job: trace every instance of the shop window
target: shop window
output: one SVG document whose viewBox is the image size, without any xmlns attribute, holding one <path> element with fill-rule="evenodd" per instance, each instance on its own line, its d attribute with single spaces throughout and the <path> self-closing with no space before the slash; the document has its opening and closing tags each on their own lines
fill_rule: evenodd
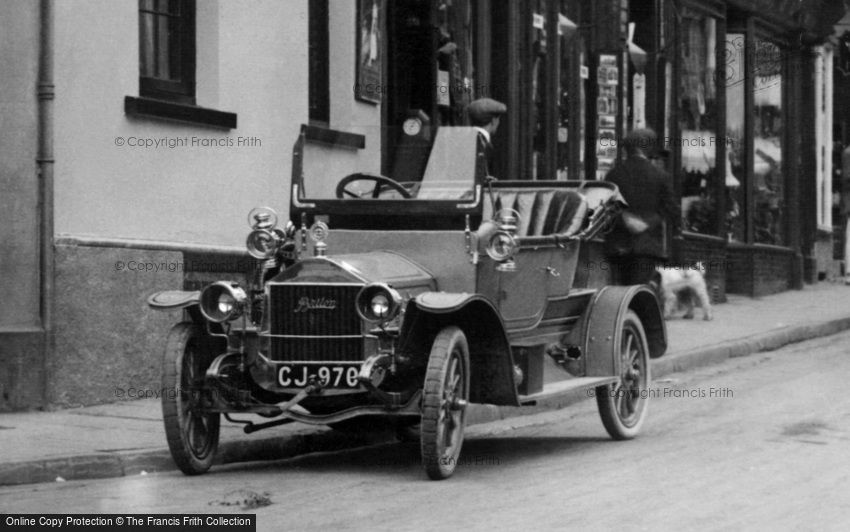
<svg viewBox="0 0 850 532">
<path fill-rule="evenodd" d="M 724 219 L 726 235 L 729 240 L 746 241 L 746 198 L 745 193 L 746 167 L 745 81 L 746 77 L 745 50 L 745 35 L 741 33 L 727 33 L 726 39 L 722 77 L 726 85 L 726 130 L 725 134 L 726 150 L 726 158 L 724 171 L 726 183 L 726 210 Z"/>
<path fill-rule="evenodd" d="M 580 48 L 579 53 L 579 62 L 580 76 L 578 88 L 578 104 L 575 115 L 578 123 L 578 137 L 574 141 L 578 146 L 578 173 L 577 178 L 581 180 L 586 179 L 586 170 L 587 114 L 587 97 L 589 78 L 589 65 L 586 41 L 583 34 L 576 39 Z"/>
<path fill-rule="evenodd" d="M 630 0 L 629 5 L 629 19 L 627 45 L 629 52 L 629 67 L 627 71 L 629 78 L 626 94 L 628 100 L 626 123 L 627 130 L 649 127 L 654 130 L 661 140 L 661 144 L 653 149 L 650 155 L 657 167 L 671 174 L 669 146 L 664 146 L 663 141 L 670 136 L 667 121 L 670 116 L 670 78 L 665 77 L 669 63 L 666 50 L 661 41 L 667 22 L 664 15 L 665 5 L 659 5 L 653 0 Z"/>
<path fill-rule="evenodd" d="M 476 0 L 450 0 L 390 2 L 360 0 L 359 5 L 379 6 L 386 12 L 378 14 L 386 19 L 387 56 L 385 62 L 385 80 L 379 83 L 385 89 L 373 102 L 380 101 L 385 113 L 382 141 L 382 167 L 386 175 L 416 175 L 419 180 L 430 150 L 431 132 L 442 126 L 467 126 L 466 107 L 473 100 L 484 96 L 499 99 L 501 95 L 493 93 L 486 68 L 482 65 L 482 57 L 489 60 L 491 47 L 489 31 L 491 18 L 498 16 L 494 5 Z M 403 123 L 412 116 L 418 117 L 432 127 L 422 129 L 423 134 L 413 138 L 404 131 Z M 504 122 L 494 141 L 498 144 L 507 127 Z M 497 153 L 494 158 L 497 165 L 503 154 Z"/>
<path fill-rule="evenodd" d="M 557 23 L 560 55 L 558 96 L 557 107 L 558 114 L 557 145 L 557 159 L 556 166 L 558 179 L 584 179 L 585 106 L 587 80 L 589 76 L 587 61 L 587 54 L 584 39 L 578 33 L 578 25 L 567 16 L 573 12 L 572 0 L 561 0 Z M 577 154 L 577 164 L 571 165 L 571 154 Z"/>
<path fill-rule="evenodd" d="M 474 59 L 473 54 L 473 8 L 471 0 L 438 0 L 436 7 L 437 58 L 436 97 L 441 125 L 463 125 L 466 106 L 482 92 L 482 87 L 476 87 L 473 70 Z"/>
<path fill-rule="evenodd" d="M 195 4 L 193 0 L 139 0 L 139 48 L 140 70 L 140 96 L 191 104 L 195 104 Z"/>
<path fill-rule="evenodd" d="M 329 55 L 328 4 L 328 0 L 310 0 L 308 20 L 309 28 L 308 43 L 308 74 L 309 108 L 308 117 L 311 122 L 327 125 L 329 121 Z"/>
<path fill-rule="evenodd" d="M 629 3 L 629 18 L 627 44 L 629 51 L 628 85 L 626 90 L 628 101 L 627 114 L 627 130 L 650 127 L 658 132 L 658 125 L 651 120 L 655 117 L 655 110 L 651 108 L 654 101 L 653 96 L 658 93 L 653 75 L 656 67 L 649 60 L 649 54 L 656 58 L 659 54 L 655 47 L 655 37 L 657 33 L 654 1 L 649 0 L 634 0 Z"/>
<path fill-rule="evenodd" d="M 716 67 L 715 53 L 716 49 L 717 20 L 685 7 L 681 19 L 679 110 L 679 137 L 673 141 L 680 146 L 682 170 L 682 226 L 684 230 L 698 233 L 715 234 L 715 214 L 717 202 L 715 196 L 717 173 L 716 154 L 717 150 Z"/>
<path fill-rule="evenodd" d="M 753 56 L 753 118 L 754 122 L 753 153 L 753 183 L 755 204 L 754 223 L 754 242 L 777 245 L 784 245 L 785 187 L 783 168 L 783 131 L 782 54 L 778 45 L 766 40 L 756 38 Z"/>
<path fill-rule="evenodd" d="M 545 176 L 546 160 L 547 129 L 546 124 L 546 84 L 547 44 L 546 21 L 547 6 L 545 0 L 536 0 L 532 18 L 533 32 L 531 80 L 533 123 L 533 146 L 532 179 L 547 178 L 551 176 Z"/>
</svg>

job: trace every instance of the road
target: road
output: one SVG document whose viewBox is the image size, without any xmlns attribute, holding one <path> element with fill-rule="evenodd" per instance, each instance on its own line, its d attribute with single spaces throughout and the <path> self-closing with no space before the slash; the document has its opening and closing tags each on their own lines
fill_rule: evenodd
<svg viewBox="0 0 850 532">
<path fill-rule="evenodd" d="M 652 384 L 655 395 L 643 433 L 628 443 L 608 440 L 591 400 L 564 409 L 469 427 L 461 462 L 452 480 L 428 482 L 420 468 L 416 444 L 388 444 L 342 452 L 311 455 L 291 460 L 217 467 L 204 477 L 187 478 L 178 473 L 0 488 L 0 513 L 34 512 L 175 513 L 244 511 L 228 505 L 237 489 L 269 497 L 270 505 L 255 509 L 260 530 L 514 530 L 518 529 L 631 530 L 703 529 L 840 530 L 850 525 L 850 397 L 848 390 L 850 332 L 659 379 Z"/>
</svg>

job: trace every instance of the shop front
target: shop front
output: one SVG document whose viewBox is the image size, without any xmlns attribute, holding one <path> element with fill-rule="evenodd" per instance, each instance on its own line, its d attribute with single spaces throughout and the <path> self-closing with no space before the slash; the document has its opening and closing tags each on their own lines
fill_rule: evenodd
<svg viewBox="0 0 850 532">
<path fill-rule="evenodd" d="M 804 257 L 812 252 L 807 247 L 810 213 L 800 206 L 815 188 L 813 162 L 808 159 L 807 140 L 813 143 L 814 119 L 806 113 L 807 76 L 814 76 L 809 59 L 813 49 L 803 44 L 800 7 L 781 2 L 631 1 L 630 18 L 636 25 L 635 42 L 648 52 L 647 93 L 657 95 L 648 105 L 648 125 L 658 131 L 680 201 L 682 237 L 671 242 L 675 262 L 690 263 L 702 260 L 708 271 L 709 288 L 715 300 L 722 301 L 728 292 L 758 296 L 802 286 Z"/>
<path fill-rule="evenodd" d="M 389 3 L 385 4 L 388 56 L 382 108 L 382 170 L 388 175 L 415 174 L 426 159 L 433 127 L 466 124 L 465 105 L 484 95 L 507 103 L 508 111 L 494 140 L 496 152 L 492 173 L 499 179 L 601 179 L 624 156 L 616 141 L 634 127 L 653 127 L 661 140 L 660 158 L 672 176 L 681 208 L 682 238 L 669 238 L 668 245 L 674 263 L 704 262 L 714 300 L 723 301 L 726 291 L 757 296 L 802 286 L 804 258 L 811 258 L 817 222 L 805 205 L 815 194 L 815 122 L 807 99 L 814 99 L 814 47 L 823 40 L 824 19 L 843 14 L 843 6 L 813 2 L 768 1 L 610 0 L 595 3 L 576 0 L 535 0 L 505 3 L 488 0 Z M 412 116 L 429 127 L 406 133 L 403 124 Z"/>
<path fill-rule="evenodd" d="M 494 140 L 496 149 L 493 172 L 500 179 L 579 179 L 587 175 L 589 162 L 585 130 L 588 95 L 590 23 L 580 30 L 581 21 L 592 15 L 589 3 L 576 0 L 536 0 L 529 2 L 496 2 L 488 0 L 440 1 L 434 2 L 386 2 L 387 62 L 383 85 L 386 89 L 379 100 L 383 110 L 382 169 L 386 175 L 415 175 L 426 158 L 435 127 L 468 124 L 465 106 L 475 98 L 488 97 L 507 103 L 508 111 Z M 411 116 L 427 127 L 405 131 L 404 124 Z"/>
</svg>

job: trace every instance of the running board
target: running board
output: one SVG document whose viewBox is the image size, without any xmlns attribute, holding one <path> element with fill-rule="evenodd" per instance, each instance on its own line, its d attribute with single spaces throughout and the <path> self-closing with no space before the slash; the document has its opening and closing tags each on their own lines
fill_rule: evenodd
<svg viewBox="0 0 850 532">
<path fill-rule="evenodd" d="M 620 378 L 612 375 L 605 377 L 578 377 L 561 381 L 545 384 L 542 391 L 531 395 L 519 395 L 519 403 L 524 406 L 535 405 L 538 401 L 557 397 L 576 391 L 593 388 L 617 382 Z"/>
</svg>

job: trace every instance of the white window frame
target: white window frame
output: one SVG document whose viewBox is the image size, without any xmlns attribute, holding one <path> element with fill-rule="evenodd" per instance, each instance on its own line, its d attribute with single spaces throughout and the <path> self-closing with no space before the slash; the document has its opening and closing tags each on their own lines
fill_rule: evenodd
<svg viewBox="0 0 850 532">
<path fill-rule="evenodd" d="M 833 192 L 832 187 L 832 171 L 833 89 L 833 50 L 831 45 L 816 47 L 815 70 L 815 114 L 816 166 L 817 219 L 818 229 L 832 233 L 833 228 L 832 211 Z"/>
</svg>

